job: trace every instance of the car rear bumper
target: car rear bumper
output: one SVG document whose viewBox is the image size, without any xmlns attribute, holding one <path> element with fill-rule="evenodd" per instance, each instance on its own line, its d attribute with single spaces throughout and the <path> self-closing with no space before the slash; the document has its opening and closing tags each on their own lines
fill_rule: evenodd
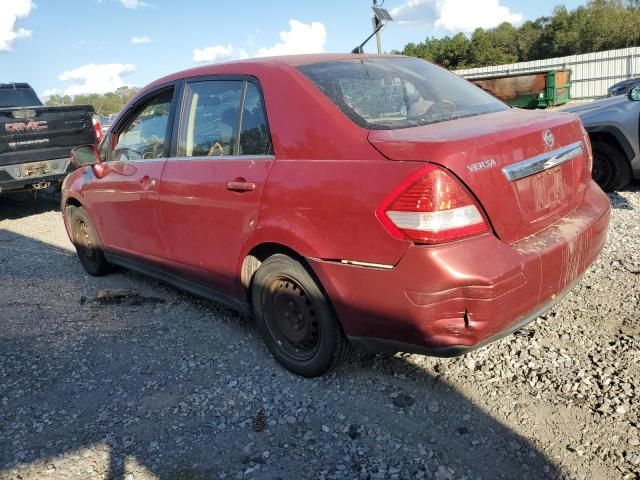
<svg viewBox="0 0 640 480">
<path fill-rule="evenodd" d="M 69 158 L 63 158 L 36 162 L 26 163 L 0 167 L 0 193 L 4 193 L 10 191 L 16 191 L 30 188 L 35 185 L 49 184 L 51 187 L 62 183 L 71 169 Z M 28 176 L 23 176 L 25 170 L 34 165 L 41 165 L 47 164 L 48 173 L 43 175 L 39 174 Z"/>
<path fill-rule="evenodd" d="M 0 178 L 0 193 L 6 193 L 12 191 L 17 191 L 27 189 L 36 186 L 42 187 L 45 184 L 49 184 L 45 186 L 55 186 L 62 183 L 67 174 L 57 174 L 55 175 L 48 175 L 40 177 L 32 177 L 28 179 L 19 180 L 3 181 Z"/>
<path fill-rule="evenodd" d="M 347 336 L 355 342 L 376 349 L 414 352 L 445 356 L 453 356 L 486 344 L 520 328 L 550 308 L 568 291 L 600 253 L 606 240 L 610 208 L 608 199 L 592 181 L 585 193 L 582 204 L 570 214 L 538 233 L 510 245 L 490 234 L 439 246 L 411 246 L 398 264 L 390 268 L 371 268 L 313 259 L 308 259 L 330 297 Z"/>
</svg>

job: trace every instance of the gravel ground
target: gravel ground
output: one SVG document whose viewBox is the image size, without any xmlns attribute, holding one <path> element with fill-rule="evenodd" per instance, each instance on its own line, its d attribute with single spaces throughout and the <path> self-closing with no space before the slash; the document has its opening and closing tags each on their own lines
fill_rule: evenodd
<svg viewBox="0 0 640 480">
<path fill-rule="evenodd" d="M 640 184 L 610 196 L 614 208 L 611 232 L 605 251 L 579 284 L 555 309 L 532 324 L 521 336 L 514 335 L 459 359 L 436 359 L 416 355 L 372 356 L 356 351 L 346 365 L 330 375 L 313 381 L 298 378 L 279 367 L 269 354 L 251 321 L 215 304 L 201 300 L 126 270 L 98 279 L 85 275 L 65 234 L 55 199 L 19 200 L 0 198 L 0 479 L 87 478 L 192 480 L 210 478 L 365 478 L 492 479 L 497 478 L 640 479 L 640 422 L 637 396 L 640 388 Z M 117 304 L 92 301 L 102 288 L 135 288 L 142 296 Z M 263 412 L 267 428 L 256 433 L 253 420 Z"/>
</svg>

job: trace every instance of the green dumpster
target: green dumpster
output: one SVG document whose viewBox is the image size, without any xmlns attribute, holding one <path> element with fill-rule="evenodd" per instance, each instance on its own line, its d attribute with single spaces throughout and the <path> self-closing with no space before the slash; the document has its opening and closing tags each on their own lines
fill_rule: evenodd
<svg viewBox="0 0 640 480">
<path fill-rule="evenodd" d="M 566 104 L 571 98 L 571 70 L 553 70 L 541 72 L 515 74 L 487 77 L 465 77 L 465 78 L 512 106 L 529 109 L 544 108 Z"/>
</svg>

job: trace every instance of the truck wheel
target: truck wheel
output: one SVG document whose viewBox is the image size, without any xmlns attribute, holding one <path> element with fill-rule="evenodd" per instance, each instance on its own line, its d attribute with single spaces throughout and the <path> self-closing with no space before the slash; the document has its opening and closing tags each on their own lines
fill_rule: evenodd
<svg viewBox="0 0 640 480">
<path fill-rule="evenodd" d="M 332 307 L 318 285 L 301 263 L 285 255 L 277 254 L 268 258 L 257 270 L 252 282 L 251 295 L 253 312 L 260 332 L 273 356 L 285 367 L 294 373 L 304 377 L 315 377 L 334 369 L 347 357 L 350 351 L 350 345 L 343 333 Z"/>
<path fill-rule="evenodd" d="M 628 184 L 631 180 L 632 175 L 630 165 L 622 152 L 617 148 L 609 143 L 601 141 L 597 141 L 592 144 L 593 150 L 593 167 L 592 176 L 594 180 L 604 191 L 609 192 L 622 188 Z"/>
<path fill-rule="evenodd" d="M 66 210 L 67 219 L 70 226 L 74 245 L 81 264 L 87 273 L 93 276 L 100 276 L 108 273 L 111 269 L 111 265 L 107 262 L 101 249 L 99 248 L 96 233 L 86 212 L 82 207 L 68 206 Z"/>
</svg>

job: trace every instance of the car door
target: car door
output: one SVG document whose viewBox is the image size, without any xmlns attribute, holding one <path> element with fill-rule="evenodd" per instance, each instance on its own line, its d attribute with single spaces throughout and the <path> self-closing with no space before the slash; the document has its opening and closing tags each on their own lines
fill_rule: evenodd
<svg viewBox="0 0 640 480">
<path fill-rule="evenodd" d="M 130 114 L 125 116 L 101 147 L 104 162 L 101 175 L 93 180 L 87 193 L 93 206 L 94 218 L 105 249 L 110 252 L 154 259 L 162 256 L 163 250 L 162 238 L 158 228 L 159 191 L 162 172 L 170 146 L 174 86 L 152 93 L 130 108 Z"/>
<path fill-rule="evenodd" d="M 225 295 L 234 297 L 237 293 L 236 266 L 240 251 L 254 227 L 257 220 L 261 196 L 267 175 L 274 158 L 271 152 L 271 144 L 261 90 L 256 80 L 242 77 L 227 77 L 216 79 L 192 80 L 185 83 L 178 133 L 177 157 L 168 159 L 163 172 L 160 191 L 161 228 L 166 242 L 166 256 L 175 262 L 181 273 Z"/>
</svg>

